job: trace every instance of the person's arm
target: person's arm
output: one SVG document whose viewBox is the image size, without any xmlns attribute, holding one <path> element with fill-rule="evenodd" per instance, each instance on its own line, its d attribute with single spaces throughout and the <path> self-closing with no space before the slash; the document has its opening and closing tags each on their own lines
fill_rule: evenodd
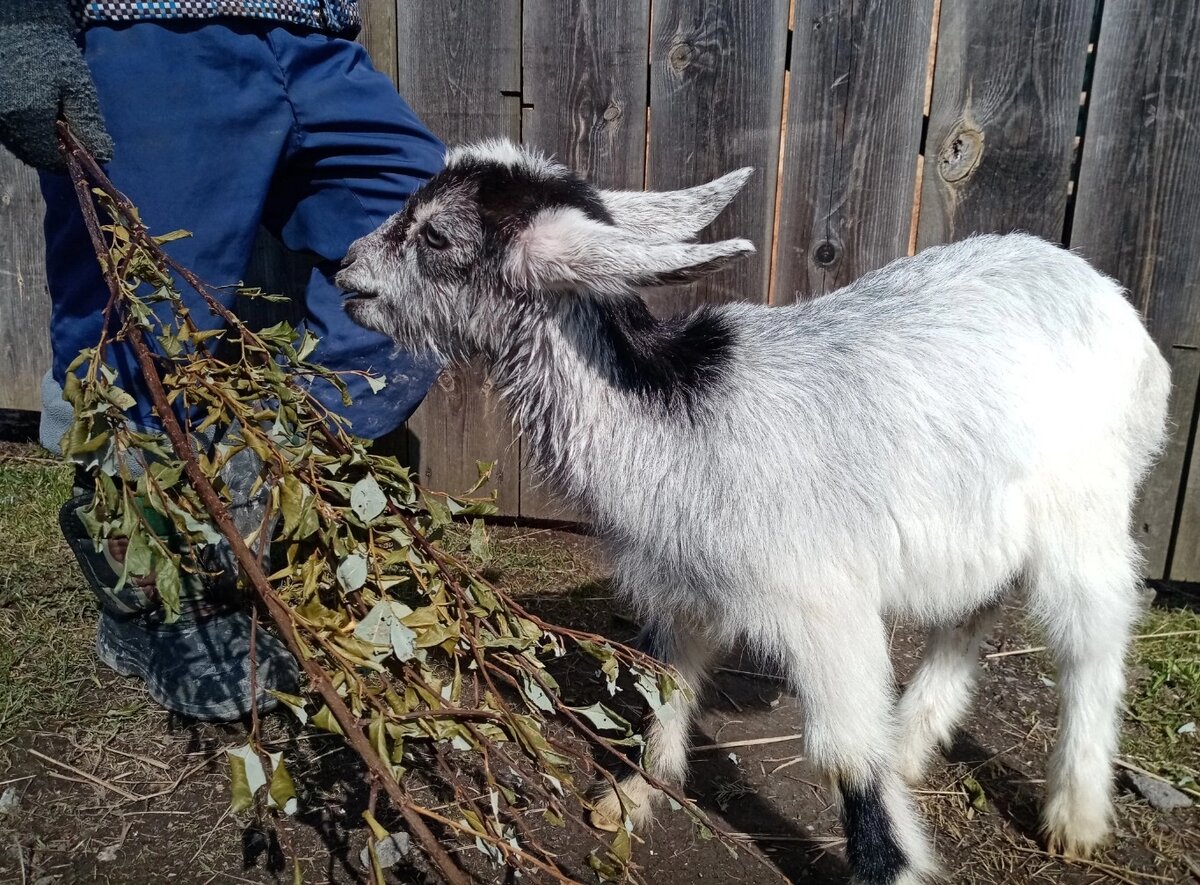
<svg viewBox="0 0 1200 885">
<path fill-rule="evenodd" d="M 65 0 L 1 0 L 0 5 L 0 142 L 22 161 L 37 168 L 56 170 L 64 167 L 57 146 L 55 122 L 61 115 L 82 143 L 101 163 L 111 159 L 113 146 L 102 119 L 92 78 L 74 39 L 74 25 Z"/>
</svg>

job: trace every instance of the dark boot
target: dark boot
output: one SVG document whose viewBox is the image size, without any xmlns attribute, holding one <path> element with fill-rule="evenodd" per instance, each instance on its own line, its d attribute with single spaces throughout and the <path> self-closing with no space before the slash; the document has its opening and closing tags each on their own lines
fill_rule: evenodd
<svg viewBox="0 0 1200 885">
<path fill-rule="evenodd" d="M 250 617 L 239 607 L 236 586 L 237 568 L 227 543 L 206 547 L 199 559 L 204 576 L 181 573 L 181 615 L 174 623 L 166 623 L 161 603 L 130 581 L 117 590 L 123 566 L 114 560 L 106 541 L 95 542 L 78 514 L 92 503 L 91 479 L 82 471 L 77 475 L 75 495 L 60 510 L 60 525 L 88 583 L 100 602 L 101 613 L 96 645 L 99 660 L 123 675 L 135 675 L 145 681 L 151 698 L 166 709 L 197 719 L 225 721 L 238 719 L 250 713 Z M 285 646 L 260 624 L 255 643 L 257 666 L 257 708 L 264 713 L 278 706 L 269 689 L 296 694 L 299 682 L 297 664 Z M 234 502 L 229 511 L 243 537 L 260 528 L 270 536 L 270 527 L 260 526 L 264 510 L 263 495 L 249 496 L 261 464 L 248 450 L 232 458 L 221 476 Z"/>
</svg>

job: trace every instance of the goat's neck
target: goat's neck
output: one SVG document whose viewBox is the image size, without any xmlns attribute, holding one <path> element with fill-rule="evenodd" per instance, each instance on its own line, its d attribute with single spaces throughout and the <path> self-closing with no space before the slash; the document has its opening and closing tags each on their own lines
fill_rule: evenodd
<svg viewBox="0 0 1200 885">
<path fill-rule="evenodd" d="M 632 456 L 637 446 L 617 444 L 670 426 L 691 427 L 706 404 L 710 389 L 727 366 L 732 336 L 720 317 L 706 311 L 665 321 L 656 320 L 638 297 L 603 301 L 566 294 L 558 298 L 539 299 L 520 313 L 500 350 L 490 355 L 490 374 L 511 409 L 539 471 L 579 504 L 587 505 L 595 498 L 589 485 L 602 476 L 607 483 L 630 474 L 612 460 Z"/>
</svg>

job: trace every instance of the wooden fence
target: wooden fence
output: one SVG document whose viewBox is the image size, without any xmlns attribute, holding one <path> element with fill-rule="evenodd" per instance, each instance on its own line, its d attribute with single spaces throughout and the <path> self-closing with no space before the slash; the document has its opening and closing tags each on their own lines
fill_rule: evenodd
<svg viewBox="0 0 1200 885">
<path fill-rule="evenodd" d="M 1171 442 L 1149 485 L 1138 521 L 1151 576 L 1200 581 L 1200 462 L 1194 444 L 1200 350 L 1200 4 L 1187 0 L 719 0 L 364 0 L 364 44 L 420 115 L 449 143 L 498 134 L 548 149 L 604 187 L 669 189 L 694 184 L 749 164 L 758 172 L 711 235 L 751 237 L 761 248 L 756 259 L 689 291 L 652 295 L 655 309 L 667 313 L 707 301 L 741 299 L 780 304 L 825 293 L 900 255 L 980 231 L 1024 229 L 1069 244 L 1126 285 L 1175 371 Z M 433 487 L 462 488 L 474 481 L 476 459 L 497 461 L 496 483 L 505 512 L 531 517 L 557 514 L 520 464 L 520 444 L 493 393 L 476 371 L 448 372 L 410 425 L 420 471 Z M 32 176 L 4 157 L 0 172 L 0 407 L 37 409 L 37 383 L 47 358 L 40 238 L 30 232 L 40 213 Z M 254 272 L 285 286 L 292 264 L 268 243 L 259 251 Z"/>
</svg>

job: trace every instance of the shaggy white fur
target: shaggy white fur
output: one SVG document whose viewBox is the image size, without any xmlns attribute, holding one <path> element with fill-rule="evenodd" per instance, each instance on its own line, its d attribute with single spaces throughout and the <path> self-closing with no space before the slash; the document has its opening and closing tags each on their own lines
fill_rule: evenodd
<svg viewBox="0 0 1200 885">
<path fill-rule="evenodd" d="M 933 851 L 902 780 L 919 778 L 935 746 L 948 740 L 969 704 L 979 644 L 1009 591 L 1017 587 L 1057 659 L 1062 700 L 1059 739 L 1051 760 L 1044 822 L 1051 846 L 1086 854 L 1107 834 L 1124 656 L 1137 606 L 1138 553 L 1129 528 L 1136 488 L 1163 442 L 1169 369 L 1118 286 L 1070 252 L 1028 235 L 978 236 L 894 262 L 827 296 L 779 308 L 734 303 L 665 322 L 651 317 L 634 290 L 715 271 L 749 248 L 743 240 L 701 246 L 685 242 L 733 197 L 745 171 L 677 195 L 599 193 L 565 169 L 511 145 L 491 144 L 453 152 L 448 169 L 417 196 L 412 207 L 357 244 L 339 282 L 360 294 L 347 305 L 355 319 L 410 346 L 431 346 L 454 357 L 482 354 L 545 476 L 589 514 L 616 554 L 618 585 L 648 623 L 647 645 L 698 685 L 721 650 L 737 639 L 782 665 L 806 709 L 808 754 L 840 787 L 852 864 L 863 883 L 915 882 L 934 871 Z M 898 707 L 884 624 L 895 615 L 920 620 L 932 631 L 925 661 Z M 673 718 L 651 730 L 646 762 L 661 777 L 683 778 L 693 703 L 679 700 Z M 652 792 L 626 772 L 626 810 L 612 794 L 598 804 L 601 815 L 646 817 Z M 442 236 L 422 238 L 421 225 L 434 223 Z"/>
</svg>

